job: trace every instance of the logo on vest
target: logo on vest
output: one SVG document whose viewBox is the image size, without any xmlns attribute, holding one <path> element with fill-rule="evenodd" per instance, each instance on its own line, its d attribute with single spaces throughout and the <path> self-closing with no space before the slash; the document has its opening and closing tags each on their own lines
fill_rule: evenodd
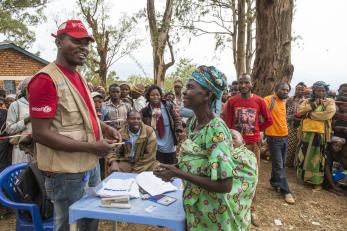
<svg viewBox="0 0 347 231">
<path fill-rule="evenodd" d="M 49 106 L 45 106 L 43 107 L 32 107 L 31 109 L 32 111 L 41 112 L 48 113 L 52 111 L 52 108 Z"/>
</svg>

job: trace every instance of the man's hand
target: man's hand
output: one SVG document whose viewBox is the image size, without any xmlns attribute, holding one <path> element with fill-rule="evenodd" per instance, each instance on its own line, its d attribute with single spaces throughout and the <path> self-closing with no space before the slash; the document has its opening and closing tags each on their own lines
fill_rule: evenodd
<svg viewBox="0 0 347 231">
<path fill-rule="evenodd" d="M 119 169 L 123 172 L 132 172 L 132 165 L 128 162 L 122 161 L 118 163 Z"/>
<path fill-rule="evenodd" d="M 118 161 L 112 161 L 110 167 L 108 169 L 109 174 L 110 173 L 115 172 L 119 172 L 120 170 L 119 166 L 117 162 Z"/>
<path fill-rule="evenodd" d="M 116 141 L 105 139 L 98 141 L 92 144 L 91 149 L 92 147 L 92 152 L 99 156 L 104 157 L 108 154 L 117 146 Z"/>
</svg>

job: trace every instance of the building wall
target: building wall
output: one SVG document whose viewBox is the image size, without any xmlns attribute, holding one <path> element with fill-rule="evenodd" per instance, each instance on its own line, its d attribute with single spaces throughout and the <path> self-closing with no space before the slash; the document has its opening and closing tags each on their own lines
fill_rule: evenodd
<svg viewBox="0 0 347 231">
<path fill-rule="evenodd" d="M 2 49 L 4 50 L 0 50 L 0 76 L 30 76 L 34 74 L 39 70 L 45 66 L 46 65 L 33 59 L 13 49 Z"/>
<path fill-rule="evenodd" d="M 34 75 L 34 74 L 45 66 L 46 65 L 33 59 L 28 56 L 21 53 L 13 49 L 9 48 L 10 49 L 4 49 L 0 50 L 0 76 L 26 76 L 30 76 Z M 3 79 L 0 78 L 0 88 L 4 88 L 4 84 Z M 20 81 L 15 81 L 16 87 Z"/>
</svg>

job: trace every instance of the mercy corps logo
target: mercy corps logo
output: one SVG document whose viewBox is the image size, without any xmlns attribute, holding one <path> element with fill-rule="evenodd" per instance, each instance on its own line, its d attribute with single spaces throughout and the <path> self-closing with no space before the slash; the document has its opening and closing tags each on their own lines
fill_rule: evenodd
<svg viewBox="0 0 347 231">
<path fill-rule="evenodd" d="M 49 106 L 45 106 L 43 107 L 32 107 L 31 109 L 32 111 L 41 112 L 48 113 L 52 111 L 52 108 Z"/>
</svg>

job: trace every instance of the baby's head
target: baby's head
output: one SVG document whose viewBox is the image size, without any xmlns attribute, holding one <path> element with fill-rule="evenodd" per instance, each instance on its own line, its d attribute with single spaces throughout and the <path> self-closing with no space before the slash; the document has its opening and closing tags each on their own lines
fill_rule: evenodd
<svg viewBox="0 0 347 231">
<path fill-rule="evenodd" d="M 235 148 L 237 148 L 244 144 L 244 141 L 242 135 L 237 131 L 233 129 L 230 129 L 230 130 L 232 137 L 233 144 Z"/>
</svg>

